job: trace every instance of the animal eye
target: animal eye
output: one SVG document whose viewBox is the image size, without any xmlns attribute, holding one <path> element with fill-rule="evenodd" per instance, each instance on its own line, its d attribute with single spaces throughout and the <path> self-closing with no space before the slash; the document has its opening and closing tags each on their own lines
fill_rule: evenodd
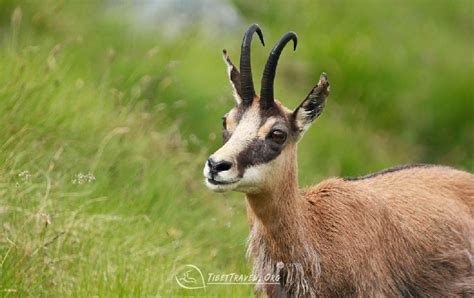
<svg viewBox="0 0 474 298">
<path fill-rule="evenodd" d="M 223 122 L 222 123 L 224 129 L 226 129 L 227 124 L 226 126 L 227 123 L 226 122 L 226 117 L 222 117 Z"/>
<path fill-rule="evenodd" d="M 273 141 L 279 144 L 283 144 L 286 141 L 287 135 L 286 133 L 280 130 L 273 130 L 270 136 L 272 140 Z"/>
</svg>

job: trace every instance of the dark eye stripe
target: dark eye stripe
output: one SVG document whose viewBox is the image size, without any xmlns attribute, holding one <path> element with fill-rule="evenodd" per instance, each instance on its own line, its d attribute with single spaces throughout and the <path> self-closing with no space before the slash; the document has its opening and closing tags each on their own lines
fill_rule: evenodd
<svg viewBox="0 0 474 298">
<path fill-rule="evenodd" d="M 224 128 L 222 135 L 223 140 L 223 144 L 225 144 L 230 138 L 231 134 L 225 129 Z"/>
<path fill-rule="evenodd" d="M 240 176 L 243 176 L 246 168 L 256 165 L 263 164 L 269 162 L 277 157 L 281 152 L 283 147 L 276 144 L 272 144 L 271 140 L 255 138 L 249 143 L 247 147 L 238 154 L 237 159 L 237 163 Z"/>
</svg>

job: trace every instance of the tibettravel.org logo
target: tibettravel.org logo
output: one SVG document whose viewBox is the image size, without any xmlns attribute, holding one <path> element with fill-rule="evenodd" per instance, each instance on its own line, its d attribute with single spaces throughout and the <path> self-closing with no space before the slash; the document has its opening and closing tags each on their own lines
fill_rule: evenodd
<svg viewBox="0 0 474 298">
<path fill-rule="evenodd" d="M 198 289 L 205 289 L 209 285 L 248 285 L 279 284 L 280 275 L 268 274 L 262 278 L 259 278 L 252 274 L 225 273 L 225 274 L 208 273 L 206 279 L 200 268 L 192 264 L 187 264 L 182 267 L 175 276 L 175 279 L 177 283 L 181 288 L 193 290 Z"/>
<path fill-rule="evenodd" d="M 187 264 L 182 270 L 181 269 L 179 274 L 175 275 L 175 279 L 179 286 L 186 289 L 201 289 L 206 287 L 203 275 L 201 271 L 197 266 L 191 264 Z"/>
</svg>

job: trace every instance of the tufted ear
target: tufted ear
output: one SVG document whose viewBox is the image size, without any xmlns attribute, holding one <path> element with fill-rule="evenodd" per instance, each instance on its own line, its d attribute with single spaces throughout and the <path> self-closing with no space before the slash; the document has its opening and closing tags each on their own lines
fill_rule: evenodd
<svg viewBox="0 0 474 298">
<path fill-rule="evenodd" d="M 298 132 L 298 139 L 300 139 L 304 133 L 310 126 L 315 119 L 320 115 L 325 105 L 327 98 L 329 94 L 329 82 L 325 73 L 321 73 L 320 79 L 318 83 L 311 91 L 302 103 L 297 107 L 293 113 L 293 123 L 296 128 Z"/>
<path fill-rule="evenodd" d="M 227 70 L 229 78 L 230 81 L 233 88 L 234 97 L 238 105 L 242 102 L 242 97 L 241 88 L 240 75 L 239 71 L 236 66 L 232 63 L 229 56 L 228 55 L 226 50 L 224 48 L 223 53 L 223 57 L 225 62 L 227 66 Z"/>
</svg>

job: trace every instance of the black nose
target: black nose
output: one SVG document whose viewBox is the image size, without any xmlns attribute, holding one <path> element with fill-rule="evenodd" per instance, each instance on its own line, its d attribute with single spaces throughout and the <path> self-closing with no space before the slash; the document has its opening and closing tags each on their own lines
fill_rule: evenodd
<svg viewBox="0 0 474 298">
<path fill-rule="evenodd" d="M 209 158 L 208 161 L 208 165 L 210 169 L 211 174 L 214 175 L 220 172 L 230 170 L 233 164 L 232 163 L 232 162 L 224 160 L 222 161 L 216 162 L 211 158 Z"/>
</svg>

